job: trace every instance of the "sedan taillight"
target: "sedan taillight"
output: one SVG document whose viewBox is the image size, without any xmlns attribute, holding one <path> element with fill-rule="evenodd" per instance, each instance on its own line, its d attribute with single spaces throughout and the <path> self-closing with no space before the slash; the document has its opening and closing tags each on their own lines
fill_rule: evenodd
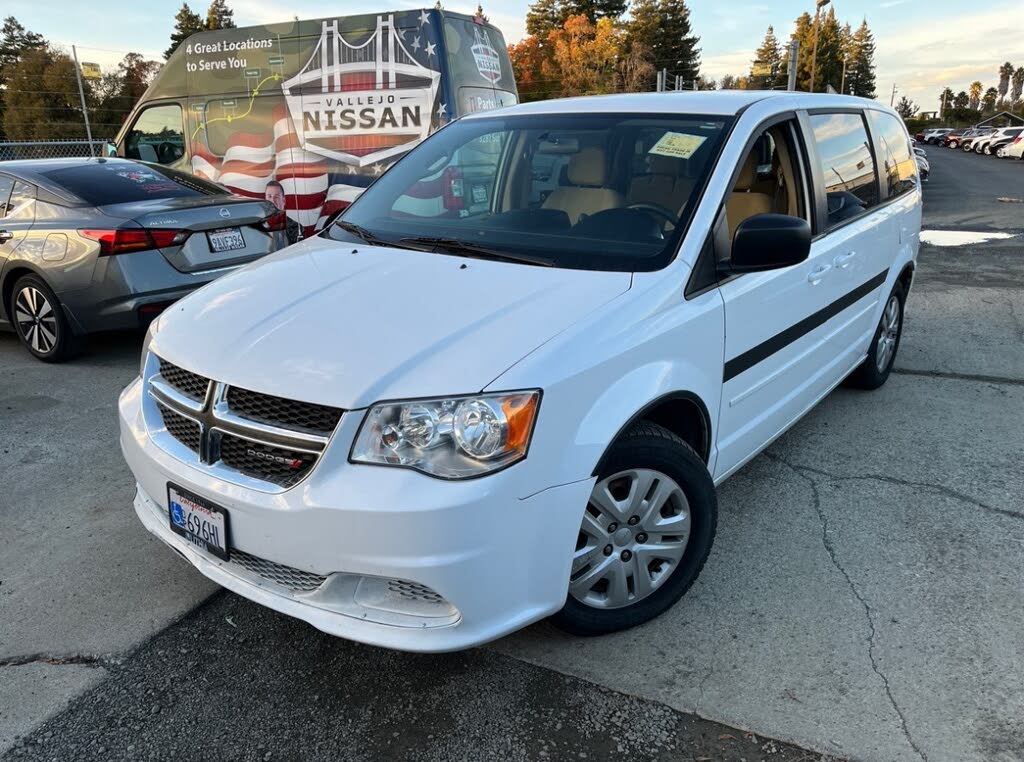
<svg viewBox="0 0 1024 762">
<path fill-rule="evenodd" d="M 100 256 L 108 256 L 136 252 L 156 248 L 164 248 L 182 244 L 190 234 L 188 230 L 162 229 L 122 228 L 120 229 L 80 229 L 78 234 L 100 243 Z"/>
</svg>

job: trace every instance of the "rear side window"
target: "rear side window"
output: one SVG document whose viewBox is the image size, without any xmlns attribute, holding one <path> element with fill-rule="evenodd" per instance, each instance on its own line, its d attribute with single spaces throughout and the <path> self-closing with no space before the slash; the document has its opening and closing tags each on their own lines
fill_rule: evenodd
<svg viewBox="0 0 1024 762">
<path fill-rule="evenodd" d="M 826 229 L 830 230 L 864 213 L 878 203 L 878 189 L 874 162 L 863 117 L 855 113 L 826 113 L 809 116 L 821 164 L 821 168 L 828 204 Z"/>
<path fill-rule="evenodd" d="M 35 186 L 20 181 L 15 181 L 4 217 L 9 220 L 34 220 L 34 214 Z"/>
<path fill-rule="evenodd" d="M 88 203 L 97 206 L 164 198 L 182 198 L 229 194 L 221 187 L 191 175 L 165 167 L 147 165 L 123 161 L 92 162 L 68 168 L 52 170 L 42 174 Z"/>
<path fill-rule="evenodd" d="M 171 164 L 185 155 L 185 147 L 181 106 L 175 104 L 165 104 L 145 109 L 136 120 L 125 140 L 125 157 L 154 163 Z"/>
<path fill-rule="evenodd" d="M 8 201 L 10 197 L 14 182 L 13 178 L 4 175 L 0 175 L 0 218 L 7 217 Z"/>
<path fill-rule="evenodd" d="M 913 190 L 917 185 L 917 161 L 910 149 L 909 139 L 903 126 L 899 119 L 889 114 L 876 111 L 868 111 L 873 130 L 878 136 L 881 146 L 884 183 L 887 190 L 887 196 L 891 198 Z"/>
</svg>

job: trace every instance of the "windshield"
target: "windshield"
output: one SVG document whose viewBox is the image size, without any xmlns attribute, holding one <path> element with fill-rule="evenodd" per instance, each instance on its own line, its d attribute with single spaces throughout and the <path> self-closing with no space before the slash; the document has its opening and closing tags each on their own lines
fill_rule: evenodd
<svg viewBox="0 0 1024 762">
<path fill-rule="evenodd" d="M 446 241 L 440 248 L 467 254 L 458 244 L 568 268 L 631 271 L 659 269 L 672 259 L 722 144 L 729 121 L 724 117 L 580 114 L 489 117 L 460 120 L 437 132 L 391 168 L 344 213 L 342 223 L 327 230 L 327 236 L 340 240 L 420 246 L 428 239 Z"/>
</svg>

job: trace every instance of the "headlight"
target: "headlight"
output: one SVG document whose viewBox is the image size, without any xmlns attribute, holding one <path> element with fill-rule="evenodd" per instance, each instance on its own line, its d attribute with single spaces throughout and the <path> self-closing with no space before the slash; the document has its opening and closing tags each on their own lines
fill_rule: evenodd
<svg viewBox="0 0 1024 762">
<path fill-rule="evenodd" d="M 540 400 L 540 390 L 377 404 L 368 411 L 352 449 L 350 460 L 355 463 L 367 463 L 411 468 L 440 478 L 457 479 L 479 476 L 506 467 L 526 456 Z"/>
<path fill-rule="evenodd" d="M 140 377 L 144 375 L 146 362 L 150 347 L 155 335 L 159 330 L 158 324 L 160 319 L 158 316 L 150 323 L 146 333 L 142 347 L 140 362 L 140 369 L 139 371 Z"/>
</svg>

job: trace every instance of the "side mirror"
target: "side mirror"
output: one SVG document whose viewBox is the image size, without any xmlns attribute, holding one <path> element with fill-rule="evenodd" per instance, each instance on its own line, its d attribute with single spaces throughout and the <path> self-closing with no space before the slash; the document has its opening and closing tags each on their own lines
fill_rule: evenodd
<svg viewBox="0 0 1024 762">
<path fill-rule="evenodd" d="M 726 273 L 756 272 L 784 268 L 804 261 L 809 257 L 811 238 L 810 226 L 804 219 L 780 214 L 759 214 L 746 219 L 739 225 L 734 233 L 730 259 L 719 263 L 719 270 Z"/>
<path fill-rule="evenodd" d="M 117 155 L 117 148 L 115 144 L 111 142 L 105 142 L 105 155 L 108 157 L 113 157 Z"/>
</svg>

